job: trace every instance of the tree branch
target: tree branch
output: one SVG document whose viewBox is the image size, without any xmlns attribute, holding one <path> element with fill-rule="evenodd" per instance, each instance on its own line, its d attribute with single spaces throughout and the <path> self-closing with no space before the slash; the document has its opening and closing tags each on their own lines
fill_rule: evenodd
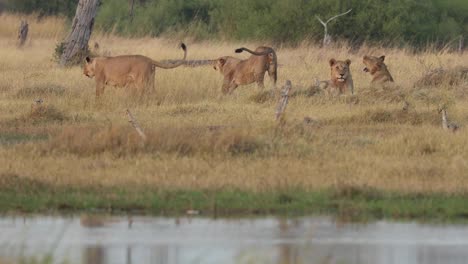
<svg viewBox="0 0 468 264">
<path fill-rule="evenodd" d="M 129 122 L 135 129 L 139 135 L 142 139 L 144 141 L 148 140 L 145 134 L 141 128 L 137 121 L 128 108 L 126 111 L 127 117 L 128 115 Z"/>
<path fill-rule="evenodd" d="M 326 24 L 327 24 L 334 19 L 339 18 L 337 17 L 343 16 L 347 14 L 353 10 L 351 9 L 350 9 L 344 13 L 337 15 L 327 20 Z"/>
<path fill-rule="evenodd" d="M 324 20 L 319 19 L 321 18 L 316 15 L 317 20 L 325 27 L 326 27 L 326 23 L 324 22 L 322 21 Z"/>
</svg>

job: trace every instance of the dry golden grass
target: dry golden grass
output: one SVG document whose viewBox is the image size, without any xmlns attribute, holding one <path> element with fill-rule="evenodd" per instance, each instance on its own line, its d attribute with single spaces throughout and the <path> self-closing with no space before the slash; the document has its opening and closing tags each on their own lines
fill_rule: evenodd
<svg viewBox="0 0 468 264">
<path fill-rule="evenodd" d="M 0 15 L 0 101 L 0 175 L 15 175 L 56 185 L 149 186 L 171 189 L 207 189 L 236 188 L 255 191 L 267 191 L 295 187 L 313 190 L 326 187 L 348 185 L 406 192 L 443 192 L 452 193 L 468 191 L 468 104 L 466 100 L 467 82 L 463 81 L 453 86 L 447 83 L 434 87 L 412 87 L 428 70 L 440 67 L 466 66 L 468 55 L 425 53 L 415 55 L 403 50 L 366 47 L 352 54 L 346 45 L 325 50 L 306 44 L 296 48 L 278 47 L 280 85 L 290 78 L 296 91 L 307 88 L 317 79 L 329 78 L 328 59 L 352 59 L 351 68 L 357 95 L 332 98 L 320 94 L 311 97 L 299 94 L 290 99 L 284 124 L 280 126 L 274 122 L 275 99 L 259 100 L 259 90 L 254 86 L 240 87 L 230 96 L 221 96 L 222 76 L 209 67 L 156 70 L 156 95 L 142 100 L 131 99 L 127 90 L 108 87 L 99 104 L 94 99 L 94 81 L 83 76 L 80 67 L 59 68 L 52 59 L 55 46 L 63 34 L 63 21 L 54 19 L 31 25 L 32 42 L 25 48 L 17 49 L 15 45 L 15 31 L 9 28 L 19 23 L 19 16 Z M 182 53 L 177 47 L 179 41 L 162 39 L 126 39 L 98 34 L 91 40 L 99 42 L 102 51 L 112 55 L 129 54 L 142 54 L 158 60 L 180 58 Z M 371 77 L 362 71 L 362 58 L 364 54 L 386 55 L 386 62 L 397 84 L 385 90 L 368 87 Z M 226 55 L 247 57 L 233 54 L 239 46 L 253 47 L 264 43 L 188 42 L 189 59 L 211 59 Z M 441 104 L 449 106 L 449 117 L 465 127 L 455 134 L 442 131 L 437 110 Z M 144 146 L 128 123 L 125 114 L 127 108 L 131 109 L 150 139 Z M 31 106 L 36 98 L 44 99 L 44 108 L 37 109 Z M 402 110 L 404 100 L 410 102 L 411 108 L 406 112 Z M 302 123 L 305 116 L 317 122 Z"/>
<path fill-rule="evenodd" d="M 26 20 L 29 25 L 29 33 L 28 35 L 31 41 L 27 44 L 32 45 L 36 39 L 51 38 L 56 40 L 63 37 L 66 31 L 66 27 L 67 23 L 66 19 L 61 17 L 51 17 L 39 18 L 37 14 L 29 15 L 19 15 L 4 13 L 0 14 L 0 37 L 4 39 L 8 39 L 12 41 L 16 40 L 20 23 L 22 20 Z"/>
</svg>

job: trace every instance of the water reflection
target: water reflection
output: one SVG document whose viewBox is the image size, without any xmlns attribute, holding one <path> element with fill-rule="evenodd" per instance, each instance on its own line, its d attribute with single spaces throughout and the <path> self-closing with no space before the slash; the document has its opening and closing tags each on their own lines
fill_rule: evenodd
<svg viewBox="0 0 468 264">
<path fill-rule="evenodd" d="M 355 224 L 337 223 L 332 218 L 321 217 L 289 219 L 285 218 L 225 219 L 184 218 L 119 217 L 83 215 L 79 217 L 34 217 L 28 218 L 8 217 L 0 218 L 0 260 L 18 259 L 34 257 L 39 259 L 47 254 L 51 254 L 55 263 L 111 264 L 152 263 L 164 264 L 195 263 L 274 263 L 280 264 L 307 263 L 333 264 L 337 263 L 352 264 L 372 263 L 383 264 L 396 263 L 400 264 L 439 263 L 450 264 L 467 263 L 468 255 L 468 227 L 460 225 L 423 225 L 415 223 L 398 223 L 378 222 L 367 224 Z"/>
</svg>

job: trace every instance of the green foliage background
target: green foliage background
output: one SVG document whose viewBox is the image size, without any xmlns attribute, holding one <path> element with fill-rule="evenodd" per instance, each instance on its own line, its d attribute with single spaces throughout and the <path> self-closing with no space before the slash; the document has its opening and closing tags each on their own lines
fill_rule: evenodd
<svg viewBox="0 0 468 264">
<path fill-rule="evenodd" d="M 353 8 L 351 13 L 330 23 L 329 29 L 334 38 L 345 39 L 354 43 L 377 42 L 392 45 L 409 44 L 419 46 L 436 43 L 444 43 L 460 35 L 468 36 L 468 0 L 462 0 L 135 0 L 134 17 L 130 16 L 130 0 L 102 0 L 96 23 L 98 29 L 127 36 L 137 36 L 182 33 L 201 39 L 216 38 L 243 40 L 268 40 L 280 43 L 297 43 L 303 40 L 320 40 L 323 36 L 323 26 L 316 20 L 315 14 L 324 19 Z M 78 0 L 6 0 L 8 9 L 19 12 L 37 12 L 42 15 L 62 15 L 73 17 Z"/>
</svg>

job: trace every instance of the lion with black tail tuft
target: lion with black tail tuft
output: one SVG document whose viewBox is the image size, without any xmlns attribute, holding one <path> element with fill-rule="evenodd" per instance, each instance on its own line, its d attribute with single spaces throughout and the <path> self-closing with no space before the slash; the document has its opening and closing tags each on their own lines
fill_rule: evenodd
<svg viewBox="0 0 468 264">
<path fill-rule="evenodd" d="M 269 75 L 275 87 L 276 87 L 277 75 L 277 59 L 275 51 L 271 48 L 262 46 L 253 51 L 246 48 L 240 48 L 235 50 L 238 53 L 246 51 L 252 54 L 248 59 L 242 60 L 234 57 L 226 56 L 219 58 L 213 62 L 214 69 L 219 71 L 224 76 L 224 80 L 222 90 L 224 94 L 232 93 L 239 85 L 247 85 L 256 82 L 259 88 L 264 88 L 264 80 L 265 72 L 268 72 Z"/>
</svg>

